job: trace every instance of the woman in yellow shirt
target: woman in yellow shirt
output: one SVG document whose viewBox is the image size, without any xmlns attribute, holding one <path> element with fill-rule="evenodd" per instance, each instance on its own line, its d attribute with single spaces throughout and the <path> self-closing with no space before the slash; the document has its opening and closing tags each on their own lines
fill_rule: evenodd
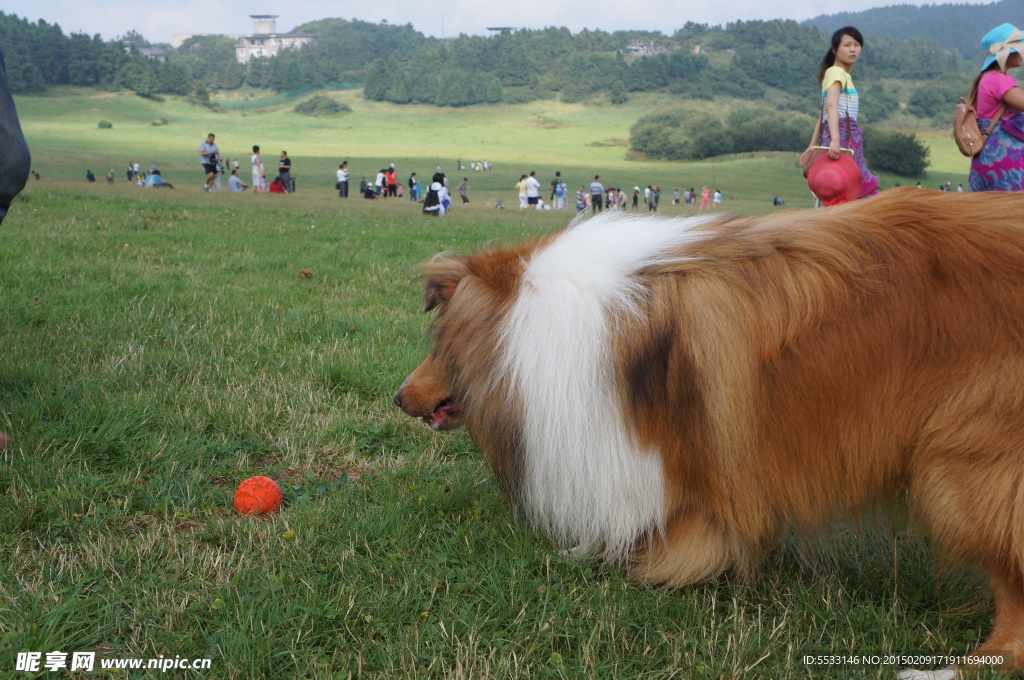
<svg viewBox="0 0 1024 680">
<path fill-rule="evenodd" d="M 838 30 L 832 35 L 831 48 L 820 63 L 816 76 L 821 88 L 822 114 L 818 119 L 810 145 L 801 157 L 801 164 L 821 137 L 821 145 L 829 147 L 828 156 L 834 160 L 839 158 L 841 147 L 854 150 L 854 158 L 862 173 L 862 185 L 859 197 L 874 195 L 879 191 L 879 179 L 868 170 L 863 151 L 863 135 L 857 121 L 859 112 L 859 96 L 851 78 L 850 71 L 860 56 L 864 43 L 862 35 L 856 28 L 849 26 Z"/>
<path fill-rule="evenodd" d="M 528 207 L 526 181 L 527 175 L 523 174 L 519 182 L 516 183 L 515 187 L 518 193 L 520 209 L 525 209 Z"/>
</svg>

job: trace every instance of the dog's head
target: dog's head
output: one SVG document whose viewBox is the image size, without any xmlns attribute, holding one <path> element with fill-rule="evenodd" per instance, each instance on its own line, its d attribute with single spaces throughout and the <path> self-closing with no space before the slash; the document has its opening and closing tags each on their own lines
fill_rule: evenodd
<svg viewBox="0 0 1024 680">
<path fill-rule="evenodd" d="M 432 329 L 433 346 L 429 355 L 407 378 L 395 396 L 394 401 L 407 415 L 423 419 L 434 430 L 450 430 L 462 425 L 473 405 L 491 396 L 501 378 L 495 376 L 498 363 L 500 324 L 513 300 L 522 275 L 523 263 L 533 246 L 525 244 L 513 247 L 493 247 L 469 256 L 440 255 L 423 267 L 427 276 L 424 292 L 424 310 L 438 315 Z"/>
<path fill-rule="evenodd" d="M 395 395 L 394 402 L 407 414 L 421 419 L 434 430 L 449 430 L 462 426 L 462 415 L 455 398 L 452 381 L 438 356 L 436 345 L 436 330 L 435 326 L 435 347 L 414 371 L 409 375 Z M 424 294 L 424 312 L 438 310 L 439 316 L 448 308 L 460 284 L 467 274 L 466 258 L 439 257 L 423 267 L 429 271 Z"/>
</svg>

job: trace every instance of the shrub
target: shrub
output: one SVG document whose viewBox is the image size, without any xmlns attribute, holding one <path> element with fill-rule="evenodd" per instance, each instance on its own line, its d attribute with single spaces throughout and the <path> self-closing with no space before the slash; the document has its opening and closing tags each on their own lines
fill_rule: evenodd
<svg viewBox="0 0 1024 680">
<path fill-rule="evenodd" d="M 616 105 L 626 104 L 630 99 L 626 93 L 625 86 L 621 80 L 617 80 L 609 87 L 608 94 L 608 99 L 611 104 Z"/>
<path fill-rule="evenodd" d="M 350 112 L 352 108 L 323 95 L 317 95 L 297 105 L 294 109 L 295 112 L 305 115 L 312 116 L 327 116 Z"/>
<path fill-rule="evenodd" d="M 98 128 L 103 129 L 109 129 L 113 128 L 113 124 L 110 121 L 102 120 L 98 122 Z"/>
<path fill-rule="evenodd" d="M 168 120 L 165 118 L 158 118 L 153 121 L 152 125 L 155 126 L 164 126 L 169 124 Z"/>
<path fill-rule="evenodd" d="M 928 163 L 929 150 L 915 135 L 881 131 L 867 125 L 864 129 L 864 148 L 865 158 L 870 168 L 889 172 L 906 177 L 919 177 L 923 175 Z"/>
<path fill-rule="evenodd" d="M 641 117 L 631 129 L 631 148 L 651 158 L 669 160 L 697 160 L 731 153 L 765 151 L 800 151 L 806 146 L 807 131 L 811 126 L 806 116 L 798 114 L 784 114 L 751 108 L 734 111 L 723 122 L 719 117 L 705 116 L 694 117 L 679 109 L 658 112 Z"/>
</svg>

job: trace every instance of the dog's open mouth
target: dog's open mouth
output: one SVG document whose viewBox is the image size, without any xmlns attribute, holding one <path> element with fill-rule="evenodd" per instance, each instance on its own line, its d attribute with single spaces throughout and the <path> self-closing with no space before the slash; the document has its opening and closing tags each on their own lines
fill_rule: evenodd
<svg viewBox="0 0 1024 680">
<path fill-rule="evenodd" d="M 449 397 L 441 401 L 430 414 L 423 416 L 422 420 L 435 430 L 447 430 L 456 428 L 459 424 L 458 420 L 459 410 L 453 399 Z"/>
</svg>

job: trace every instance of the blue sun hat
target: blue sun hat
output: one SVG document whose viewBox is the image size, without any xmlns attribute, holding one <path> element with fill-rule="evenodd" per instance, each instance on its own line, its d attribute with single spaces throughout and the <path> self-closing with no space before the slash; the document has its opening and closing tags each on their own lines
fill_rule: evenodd
<svg viewBox="0 0 1024 680">
<path fill-rule="evenodd" d="M 993 62 L 998 61 L 1002 72 L 1006 71 L 1006 60 L 1011 53 L 1024 50 L 1024 33 L 1010 23 L 1004 23 L 988 32 L 981 40 L 981 49 L 988 54 L 979 71 L 983 72 L 991 66 Z"/>
</svg>

